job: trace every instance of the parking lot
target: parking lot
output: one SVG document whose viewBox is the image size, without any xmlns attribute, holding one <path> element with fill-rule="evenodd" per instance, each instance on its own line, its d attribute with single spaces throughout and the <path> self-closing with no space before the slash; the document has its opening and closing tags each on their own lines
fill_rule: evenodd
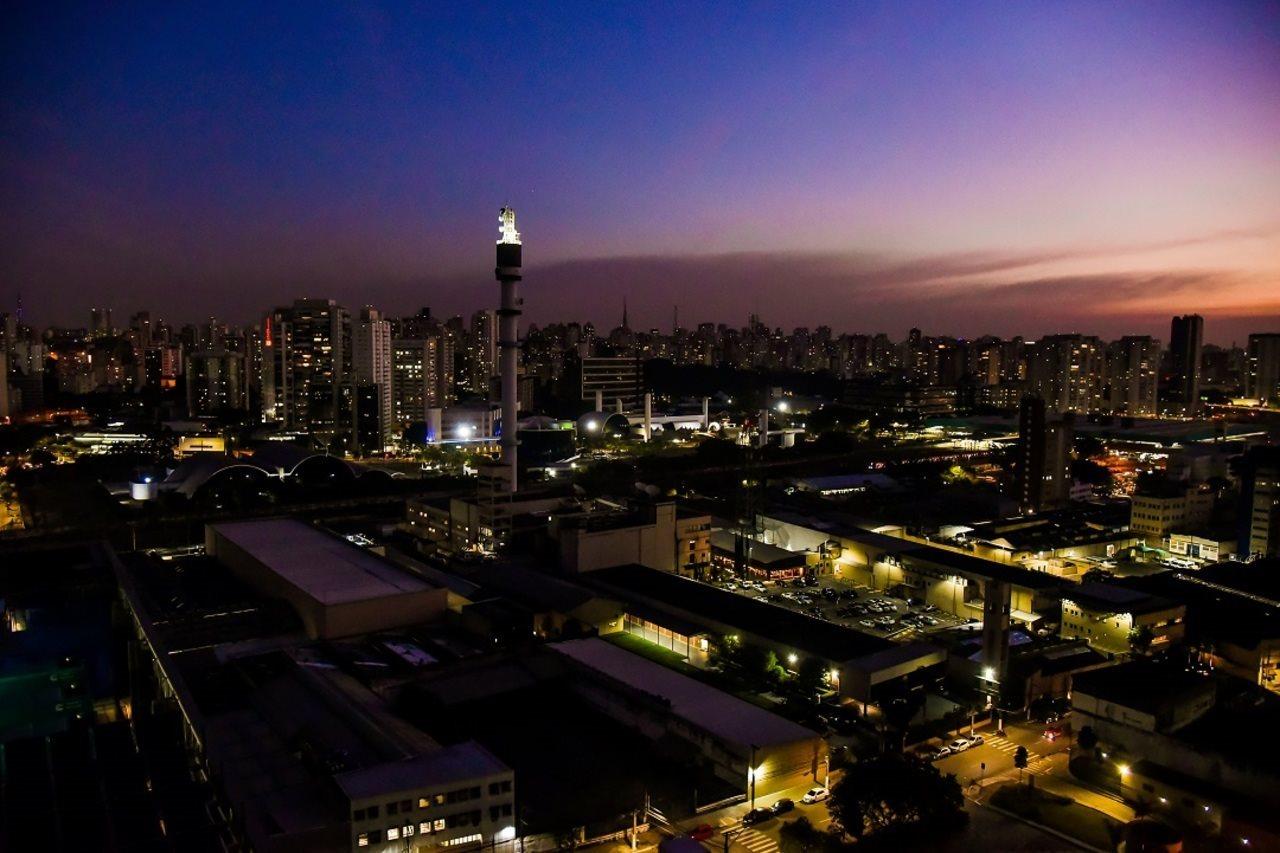
<svg viewBox="0 0 1280 853">
<path fill-rule="evenodd" d="M 908 632 L 923 634 L 963 624 L 963 620 L 922 602 L 910 603 L 864 586 L 832 579 L 767 582 L 754 581 L 729 581 L 717 585 L 726 589 L 802 613 L 809 616 L 854 628 L 878 636 L 905 639 Z"/>
</svg>

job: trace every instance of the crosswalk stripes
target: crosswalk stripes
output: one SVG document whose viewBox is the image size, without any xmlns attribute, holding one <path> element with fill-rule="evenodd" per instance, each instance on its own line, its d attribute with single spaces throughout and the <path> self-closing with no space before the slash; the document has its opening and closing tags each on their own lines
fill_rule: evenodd
<svg viewBox="0 0 1280 853">
<path fill-rule="evenodd" d="M 776 841 L 753 829 L 745 829 L 731 838 L 732 844 L 741 846 L 754 853 L 778 853 L 779 848 Z"/>
<path fill-rule="evenodd" d="M 1019 745 L 1009 740 L 1001 739 L 992 739 L 986 741 L 986 745 L 991 747 L 996 750 L 1011 755 L 1016 752 Z"/>
</svg>

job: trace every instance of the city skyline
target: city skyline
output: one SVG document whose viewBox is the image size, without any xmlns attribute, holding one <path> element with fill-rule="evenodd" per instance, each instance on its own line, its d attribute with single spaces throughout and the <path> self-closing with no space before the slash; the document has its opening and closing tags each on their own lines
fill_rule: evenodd
<svg viewBox="0 0 1280 853">
<path fill-rule="evenodd" d="M 1280 67 L 1275 4 L 1175 4 L 1152 16 L 1137 8 L 917 4 L 905 10 L 865 6 L 807 15 L 748 8 L 730 14 L 640 12 L 606 20 L 589 8 L 331 11 L 291 17 L 288 9 L 172 11 L 137 29 L 120 13 L 26 8 L 10 31 L 1 218 L 8 236 L 0 253 L 0 304 L 11 311 L 20 292 L 29 319 L 39 325 L 79 325 L 92 304 L 110 304 L 119 314 L 147 307 L 180 323 L 212 315 L 242 324 L 302 294 L 404 314 L 426 304 L 443 316 L 492 306 L 486 232 L 497 205 L 516 205 L 529 237 L 526 320 L 540 324 L 566 316 L 612 328 L 626 297 L 634 328 L 667 328 L 676 305 L 683 323 L 741 323 L 752 312 L 781 327 L 829 325 L 840 331 L 1034 337 L 1057 332 L 1166 335 L 1172 314 L 1203 313 L 1206 342 L 1229 344 L 1280 323 L 1280 156 Z"/>
</svg>

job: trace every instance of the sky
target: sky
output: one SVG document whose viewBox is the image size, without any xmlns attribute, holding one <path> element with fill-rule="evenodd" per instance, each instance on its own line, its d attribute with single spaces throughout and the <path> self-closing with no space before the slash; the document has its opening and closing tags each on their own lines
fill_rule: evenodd
<svg viewBox="0 0 1280 853">
<path fill-rule="evenodd" d="M 244 323 L 297 296 L 325 296 L 398 314 L 427 306 L 442 317 L 496 305 L 492 250 L 500 205 L 515 206 L 524 238 L 526 319 L 538 323 L 575 318 L 615 326 L 625 297 L 634 329 L 721 321 L 740 326 L 752 312 L 776 327 L 831 325 L 836 331 L 945 334 L 1146 333 L 1167 339 L 1171 314 L 1203 313 L 1208 340 L 1227 344 L 1255 331 L 1280 331 L 1280 2 L 1107 2 L 569 3 L 274 3 L 29 4 L 9 10 L 0 40 L 0 311 L 12 311 L 20 293 L 28 323 L 85 325 L 91 305 L 111 307 L 118 321 L 144 307 L 174 323 L 216 318 Z"/>
</svg>

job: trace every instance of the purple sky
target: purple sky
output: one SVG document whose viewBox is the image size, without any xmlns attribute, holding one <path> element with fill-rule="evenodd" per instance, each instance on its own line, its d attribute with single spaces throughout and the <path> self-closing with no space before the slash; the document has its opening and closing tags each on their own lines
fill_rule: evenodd
<svg viewBox="0 0 1280 853">
<path fill-rule="evenodd" d="M 0 63 L 0 310 L 10 310 L 20 290 L 32 323 L 84 323 L 91 304 L 110 305 L 120 318 L 144 306 L 179 323 L 212 315 L 240 323 L 295 295 L 329 296 L 398 313 L 429 304 L 437 314 L 467 313 L 497 300 L 491 269 L 498 206 L 515 205 L 526 241 L 526 305 L 531 321 L 574 318 L 616 324 L 625 294 L 634 326 L 669 325 L 674 304 L 682 322 L 743 322 L 751 310 L 777 326 L 829 324 L 839 330 L 979 334 L 1167 332 L 1170 314 L 1200 311 L 1210 340 L 1229 343 L 1252 331 L 1280 331 L 1280 2 L 1074 3 L 600 4 L 199 4 L 138 8 L 37 4 L 10 12 Z"/>
</svg>

